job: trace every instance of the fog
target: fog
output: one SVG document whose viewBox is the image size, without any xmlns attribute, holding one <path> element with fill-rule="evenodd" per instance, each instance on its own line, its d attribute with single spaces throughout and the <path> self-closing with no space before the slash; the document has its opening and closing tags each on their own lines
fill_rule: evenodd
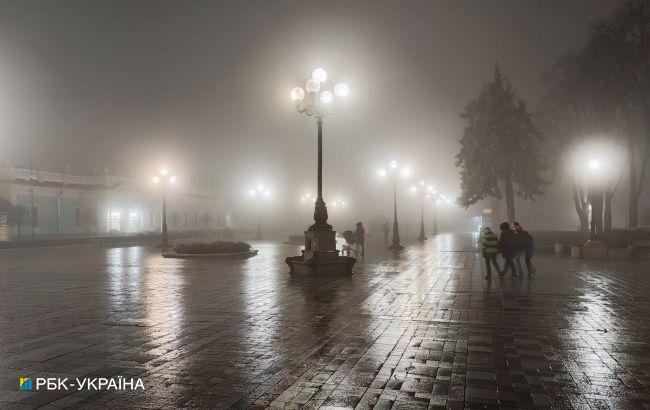
<svg viewBox="0 0 650 410">
<path fill-rule="evenodd" d="M 497 61 L 525 100 L 534 107 L 542 95 L 542 77 L 560 56 L 585 44 L 590 22 L 611 13 L 621 3 L 616 1 L 354 1 L 189 1 L 0 1 L 0 134 L 3 162 L 60 171 L 66 163 L 78 174 L 106 169 L 115 174 L 146 176 L 163 164 L 178 174 L 180 183 L 220 189 L 242 216 L 260 214 L 275 225 L 290 223 L 297 227 L 309 221 L 312 211 L 299 198 L 316 190 L 316 121 L 298 114 L 288 96 L 291 86 L 302 86 L 315 66 L 326 68 L 332 82 L 346 81 L 352 92 L 340 111 L 324 120 L 324 189 L 326 203 L 342 197 L 348 204 L 344 210 L 329 208 L 332 223 L 347 226 L 358 219 L 366 221 L 376 215 L 391 216 L 391 184 L 377 178 L 377 170 L 393 159 L 412 167 L 413 179 L 401 185 L 399 207 L 415 236 L 420 201 L 407 190 L 414 181 L 425 180 L 452 197 L 459 193 L 459 180 L 454 158 L 464 126 L 458 115 L 489 78 Z M 448 225 L 467 226 L 476 209 L 465 212 L 449 209 L 440 213 Z M 262 183 L 274 192 L 268 204 L 250 203 L 249 188 Z M 576 218 L 567 200 L 565 219 Z"/>
</svg>

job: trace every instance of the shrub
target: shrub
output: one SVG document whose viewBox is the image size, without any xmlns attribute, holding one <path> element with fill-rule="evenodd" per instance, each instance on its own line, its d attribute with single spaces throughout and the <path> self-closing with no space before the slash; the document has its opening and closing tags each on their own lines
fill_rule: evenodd
<svg viewBox="0 0 650 410">
<path fill-rule="evenodd" d="M 628 237 L 631 240 L 650 240 L 650 228 L 644 228 L 641 227 L 637 228 L 630 228 L 626 229 Z"/>
<path fill-rule="evenodd" d="M 217 241 L 210 243 L 204 243 L 198 242 L 178 245 L 174 249 L 175 252 L 181 254 L 199 254 L 222 253 L 226 253 L 249 252 L 251 248 L 250 244 L 243 242 L 233 242 Z"/>
</svg>

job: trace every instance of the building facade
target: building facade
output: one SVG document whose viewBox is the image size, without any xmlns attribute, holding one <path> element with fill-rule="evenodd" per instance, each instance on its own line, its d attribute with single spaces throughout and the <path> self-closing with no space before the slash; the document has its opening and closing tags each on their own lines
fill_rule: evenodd
<svg viewBox="0 0 650 410">
<path fill-rule="evenodd" d="M 5 220 L 5 229 L 0 231 L 5 240 L 21 236 L 29 239 L 33 234 L 38 237 L 104 235 L 132 235 L 143 233 L 159 232 L 161 227 L 161 187 L 133 178 L 120 177 L 108 174 L 96 175 L 78 175 L 36 170 L 24 167 L 4 166 L 0 168 L 0 197 L 6 198 L 13 204 L 22 206 L 27 214 L 21 222 L 7 225 Z M 180 184 L 167 190 L 167 222 L 169 231 L 205 230 L 228 227 L 230 218 L 227 213 L 222 195 L 218 191 L 192 188 Z"/>
</svg>

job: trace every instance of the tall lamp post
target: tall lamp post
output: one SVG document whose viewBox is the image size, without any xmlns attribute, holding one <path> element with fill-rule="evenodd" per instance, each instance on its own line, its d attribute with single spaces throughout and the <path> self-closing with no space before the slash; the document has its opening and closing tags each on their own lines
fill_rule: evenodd
<svg viewBox="0 0 650 410">
<path fill-rule="evenodd" d="M 327 79 L 327 74 L 325 70 L 321 68 L 316 68 L 312 73 L 312 77 L 306 83 L 305 89 L 298 87 L 291 88 L 291 99 L 296 103 L 297 111 L 310 117 L 316 118 L 317 130 L 317 153 L 318 157 L 317 166 L 317 196 L 315 204 L 314 217 L 315 223 L 309 227 L 309 231 L 332 231 L 332 226 L 327 223 L 328 216 L 326 205 L 323 198 L 322 192 L 323 188 L 322 177 L 322 156 L 323 146 L 322 137 L 323 119 L 337 111 L 339 107 L 336 103 L 335 96 L 342 98 L 346 97 L 349 92 L 349 87 L 344 83 L 339 83 L 335 85 L 334 92 L 326 90 L 321 90 L 321 86 Z M 305 91 L 306 90 L 308 98 L 307 102 L 303 104 L 306 96 Z"/>
<path fill-rule="evenodd" d="M 410 169 L 407 167 L 400 167 L 397 161 L 394 160 L 389 163 L 388 171 L 384 168 L 379 171 L 379 176 L 383 178 L 390 174 L 393 179 L 393 210 L 394 216 L 393 227 L 392 244 L 387 248 L 398 250 L 404 248 L 400 242 L 397 207 L 397 200 L 398 178 L 400 177 L 408 177 L 410 174 Z"/>
<path fill-rule="evenodd" d="M 452 200 L 445 195 L 439 193 L 435 190 L 434 189 L 431 195 L 434 200 L 433 205 L 433 236 L 438 235 L 438 205 L 443 204 L 451 204 Z"/>
<path fill-rule="evenodd" d="M 162 205 L 161 214 L 161 244 L 160 246 L 163 250 L 169 248 L 168 231 L 167 227 L 166 196 L 167 187 L 171 185 L 176 183 L 176 177 L 169 174 L 168 169 L 162 168 L 159 173 L 159 174 L 152 177 L 153 183 L 157 185 L 161 185 L 161 201 Z"/>
<path fill-rule="evenodd" d="M 604 196 L 602 175 L 601 175 L 603 166 L 602 161 L 598 158 L 591 158 L 587 163 L 587 168 L 591 177 L 589 193 L 588 197 L 591 208 L 590 235 L 590 241 L 594 241 L 598 239 L 599 234 L 603 229 L 603 204 Z"/>
<path fill-rule="evenodd" d="M 419 193 L 421 204 L 420 232 L 418 238 L 416 238 L 420 241 L 428 240 L 425 233 L 424 220 L 424 206 L 425 198 L 429 199 L 434 191 L 433 186 L 429 185 L 426 185 L 424 181 L 420 181 L 418 185 L 412 187 L 410 191 Z"/>
<path fill-rule="evenodd" d="M 349 257 L 339 256 L 336 247 L 335 233 L 331 225 L 327 223 L 328 217 L 326 205 L 323 198 L 322 165 L 323 140 L 322 135 L 323 119 L 337 111 L 339 107 L 338 100 L 346 97 L 349 93 L 349 87 L 344 83 L 338 83 L 334 86 L 333 91 L 321 89 L 328 78 L 327 72 L 321 68 L 315 68 L 312 73 L 311 78 L 306 81 L 305 88 L 293 87 L 290 92 L 290 97 L 296 104 L 297 112 L 316 119 L 317 131 L 317 194 L 314 212 L 314 222 L 305 233 L 305 249 L 302 256 L 287 258 L 287 262 L 293 274 L 297 270 L 308 272 L 345 270 L 345 273 L 351 273 L 352 266 L 357 260 Z"/>
<path fill-rule="evenodd" d="M 259 184 L 257 187 L 250 190 L 249 192 L 250 196 L 256 199 L 258 198 L 263 199 L 269 199 L 271 196 L 271 191 L 263 186 Z M 261 222 L 261 218 L 258 212 L 257 223 L 257 230 L 255 240 L 262 240 Z"/>
</svg>

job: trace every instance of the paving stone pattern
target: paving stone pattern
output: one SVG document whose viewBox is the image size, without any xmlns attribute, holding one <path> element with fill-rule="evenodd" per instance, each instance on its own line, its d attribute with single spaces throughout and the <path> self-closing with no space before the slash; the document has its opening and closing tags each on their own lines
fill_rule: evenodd
<svg viewBox="0 0 650 410">
<path fill-rule="evenodd" d="M 283 258 L 299 253 L 299 247 L 272 242 L 258 242 L 259 255 L 243 262 L 163 259 L 153 247 L 24 249 L 0 252 L 0 408 L 226 408 L 230 407 L 347 408 L 650 408 L 650 264 L 646 261 L 582 261 L 542 254 L 536 256 L 537 274 L 530 278 L 495 277 L 490 283 L 483 279 L 482 264 L 471 235 L 442 234 L 421 245 L 413 242 L 399 255 L 390 254 L 381 243 L 369 241 L 367 256 L 357 264 L 353 277 L 290 277 Z M 18 377 L 119 377 L 142 377 L 145 391 L 18 391 Z"/>
</svg>

